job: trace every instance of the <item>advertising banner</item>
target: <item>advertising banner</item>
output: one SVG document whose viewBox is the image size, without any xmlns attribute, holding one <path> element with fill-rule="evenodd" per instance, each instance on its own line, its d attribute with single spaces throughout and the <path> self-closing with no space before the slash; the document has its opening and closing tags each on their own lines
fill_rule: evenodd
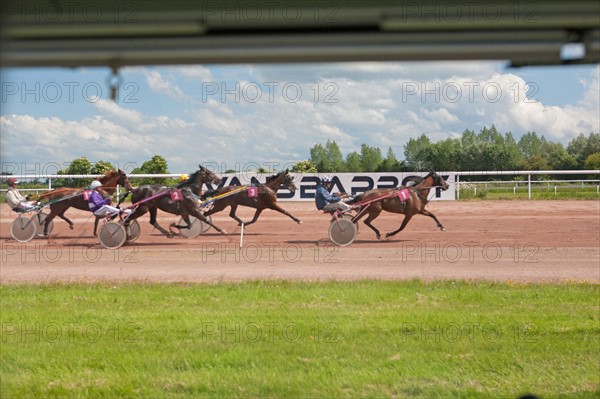
<svg viewBox="0 0 600 399">
<path fill-rule="evenodd" d="M 296 189 L 295 194 L 286 189 L 280 188 L 278 192 L 278 200 L 285 201 L 313 201 L 317 184 L 321 177 L 328 176 L 332 179 L 331 193 L 341 192 L 353 196 L 372 189 L 381 188 L 394 188 L 399 187 L 407 176 L 426 176 L 427 172 L 404 173 L 396 172 L 384 172 L 380 173 L 352 173 L 318 174 L 300 174 L 290 173 L 294 178 Z M 257 182 L 265 183 L 270 174 L 261 174 L 244 173 L 240 174 L 230 174 L 224 175 L 219 186 L 236 185 L 250 185 Z M 455 174 L 451 172 L 445 173 L 440 171 L 439 175 L 446 180 L 449 185 L 449 189 L 444 191 L 439 188 L 433 188 L 429 194 L 430 200 L 455 200 Z M 216 185 L 208 185 L 208 189 L 216 189 Z"/>
</svg>

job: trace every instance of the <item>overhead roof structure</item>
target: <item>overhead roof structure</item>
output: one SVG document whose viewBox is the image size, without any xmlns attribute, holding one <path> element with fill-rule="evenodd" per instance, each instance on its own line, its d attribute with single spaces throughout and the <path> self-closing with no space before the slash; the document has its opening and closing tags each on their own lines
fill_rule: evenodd
<svg viewBox="0 0 600 399">
<path fill-rule="evenodd" d="M 513 66 L 575 63 L 598 63 L 600 56 L 600 1 L 565 1 L 541 0 L 492 2 L 488 0 L 447 1 L 329 0 L 122 0 L 38 0 L 24 1 L 4 0 L 2 6 L 0 67 L 76 66 L 108 66 L 116 69 L 129 65 L 174 64 L 313 62 L 364 61 L 461 60 L 509 60 Z"/>
</svg>

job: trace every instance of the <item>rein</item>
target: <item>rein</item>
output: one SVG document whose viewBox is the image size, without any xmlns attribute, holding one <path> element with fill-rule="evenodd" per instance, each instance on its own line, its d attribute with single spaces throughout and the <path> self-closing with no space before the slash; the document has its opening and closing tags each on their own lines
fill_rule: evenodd
<svg viewBox="0 0 600 399">
<path fill-rule="evenodd" d="M 248 189 L 248 186 L 241 186 L 241 187 L 231 191 L 211 198 L 204 201 L 201 201 L 199 197 L 192 193 L 199 201 L 199 205 L 204 206 L 205 206 L 219 199 L 225 198 L 232 195 L 236 194 L 240 192 Z"/>
</svg>

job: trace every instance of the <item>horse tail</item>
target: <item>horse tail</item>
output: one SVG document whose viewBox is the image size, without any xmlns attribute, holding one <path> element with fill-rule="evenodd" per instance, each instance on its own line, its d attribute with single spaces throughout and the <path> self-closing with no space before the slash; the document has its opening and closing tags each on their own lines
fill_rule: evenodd
<svg viewBox="0 0 600 399">
<path fill-rule="evenodd" d="M 54 190 L 43 193 L 38 195 L 38 201 L 43 202 L 58 198 L 64 195 L 62 194 L 64 190 L 59 188 Z"/>
</svg>

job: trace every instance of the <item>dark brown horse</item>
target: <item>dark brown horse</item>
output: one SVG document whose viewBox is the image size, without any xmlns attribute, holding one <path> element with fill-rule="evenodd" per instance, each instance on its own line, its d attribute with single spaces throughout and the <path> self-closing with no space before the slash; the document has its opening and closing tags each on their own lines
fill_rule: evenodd
<svg viewBox="0 0 600 399">
<path fill-rule="evenodd" d="M 365 208 L 363 212 L 359 214 L 352 220 L 356 222 L 366 215 L 369 215 L 363 222 L 374 231 L 378 239 L 380 239 L 380 231 L 370 223 L 379 216 L 382 211 L 404 214 L 405 216 L 400 226 L 397 230 L 387 233 L 385 237 L 391 237 L 403 230 L 414 215 L 419 214 L 431 217 L 436 223 L 440 230 L 444 231 L 445 229 L 434 214 L 424 209 L 428 203 L 428 197 L 431 189 L 438 187 L 445 191 L 449 188 L 448 183 L 440 176 L 431 170 L 419 183 L 407 188 L 410 192 L 410 198 L 403 203 L 395 193 L 400 189 L 380 189 L 370 190 L 361 195 L 357 200 L 362 202 L 376 199 L 376 198 L 387 194 L 391 195 L 374 202 Z"/>
<path fill-rule="evenodd" d="M 171 224 L 171 227 L 182 229 L 191 227 L 190 215 L 196 217 L 223 234 L 227 232 L 221 229 L 205 218 L 200 208 L 198 199 L 201 192 L 202 185 L 205 183 L 212 183 L 217 184 L 221 182 L 221 179 L 211 171 L 199 165 L 199 170 L 195 172 L 184 182 L 178 185 L 177 189 L 181 190 L 182 198 L 178 201 L 172 200 L 170 193 L 176 188 L 171 188 L 159 185 L 143 185 L 132 191 L 132 204 L 141 203 L 127 219 L 125 223 L 126 229 L 129 233 L 129 222 L 138 218 L 148 212 L 150 212 L 150 223 L 163 234 L 170 238 L 174 235 L 172 232 L 167 231 L 158 224 L 157 219 L 157 210 L 160 209 L 168 213 L 180 215 L 186 223 L 186 225 Z"/>
<path fill-rule="evenodd" d="M 229 216 L 237 221 L 239 225 L 243 224 L 246 226 L 255 223 L 264 209 L 271 209 L 281 213 L 289 217 L 299 224 L 303 222 L 278 205 L 277 200 L 277 192 L 281 186 L 295 193 L 296 187 L 293 181 L 293 177 L 289 175 L 289 170 L 285 170 L 267 178 L 267 183 L 263 184 L 258 184 L 258 196 L 255 198 L 249 197 L 247 189 L 242 191 L 216 200 L 209 211 L 205 212 L 206 217 L 218 212 L 229 206 L 231 207 Z M 242 205 L 256 209 L 253 219 L 249 222 L 245 223 L 235 214 L 238 206 Z M 240 188 L 239 186 L 227 186 L 211 193 L 213 196 L 222 195 Z"/>
<path fill-rule="evenodd" d="M 73 222 L 67 218 L 64 214 L 71 206 L 81 210 L 89 211 L 88 201 L 84 199 L 83 192 L 86 190 L 82 188 L 69 188 L 65 187 L 56 189 L 40 195 L 38 199 L 42 202 L 57 200 L 62 197 L 66 199 L 55 202 L 50 205 L 50 212 L 45 221 L 44 232 L 44 236 L 48 236 L 48 225 L 57 215 L 69 224 L 70 229 L 73 229 Z M 122 169 L 110 171 L 98 179 L 102 184 L 102 191 L 108 195 L 112 195 L 118 185 L 126 188 L 127 192 L 133 189 L 126 174 Z M 93 235 L 97 236 L 97 227 L 99 218 L 95 218 Z"/>
</svg>

